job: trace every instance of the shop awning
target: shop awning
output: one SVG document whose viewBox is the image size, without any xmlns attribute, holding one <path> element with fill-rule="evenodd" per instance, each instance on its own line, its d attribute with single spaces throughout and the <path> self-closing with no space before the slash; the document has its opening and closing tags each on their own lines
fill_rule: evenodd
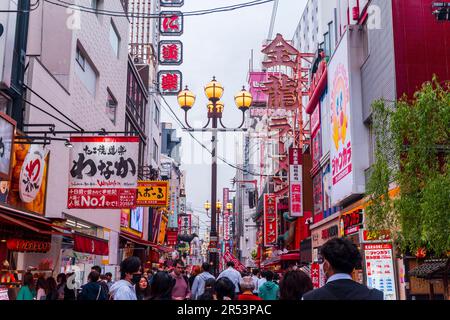
<svg viewBox="0 0 450 320">
<path fill-rule="evenodd" d="M 272 266 L 278 264 L 283 261 L 299 261 L 300 259 L 300 253 L 286 253 L 266 260 L 261 263 L 261 265 L 265 267 L 270 266 Z"/>
<path fill-rule="evenodd" d="M 136 237 L 124 233 L 120 233 L 120 237 L 121 237 L 126 240 L 145 246 L 154 248 L 154 249 L 165 252 L 172 252 L 173 250 L 171 248 L 156 244 L 152 242 Z"/>
<path fill-rule="evenodd" d="M 73 235 L 74 241 L 74 245 L 73 250 L 79 252 L 105 256 L 109 255 L 109 246 L 108 241 L 103 239 L 88 235 L 84 234 L 76 233 Z"/>
<path fill-rule="evenodd" d="M 51 223 L 53 222 L 49 219 L 17 210 L 8 206 L 0 205 L 0 221 L 4 221 L 10 224 L 23 227 L 24 228 L 43 235 L 71 235 L 71 229 Z"/>
<path fill-rule="evenodd" d="M 443 278 L 444 274 L 450 275 L 450 259 L 434 259 L 426 261 L 422 264 L 411 270 L 410 269 L 409 275 L 414 277 L 428 279 L 436 279 Z"/>
</svg>

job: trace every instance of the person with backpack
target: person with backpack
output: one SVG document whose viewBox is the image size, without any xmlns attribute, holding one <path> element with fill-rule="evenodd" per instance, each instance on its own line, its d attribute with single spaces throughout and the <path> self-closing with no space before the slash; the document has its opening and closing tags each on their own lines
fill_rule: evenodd
<svg viewBox="0 0 450 320">
<path fill-rule="evenodd" d="M 187 276 L 183 274 L 183 270 L 185 266 L 183 260 L 177 260 L 175 266 L 174 270 L 171 274 L 172 278 L 175 280 L 174 285 L 172 289 L 172 300 L 186 300 L 190 299 L 191 295 L 189 283 Z"/>
<path fill-rule="evenodd" d="M 108 296 L 105 291 L 102 287 L 99 281 L 100 274 L 96 271 L 91 271 L 88 276 L 88 283 L 86 284 L 81 287 L 82 288 L 80 293 L 78 297 L 78 300 L 89 300 L 93 301 L 102 300 L 107 300 Z"/>
<path fill-rule="evenodd" d="M 206 289 L 206 284 L 209 279 L 214 280 L 214 281 L 210 282 L 214 285 L 215 277 L 210 273 L 209 274 L 210 267 L 209 263 L 205 262 L 202 264 L 202 268 L 203 272 L 196 276 L 193 283 L 192 287 L 191 294 L 192 299 L 199 299 L 199 297 L 203 295 Z"/>
<path fill-rule="evenodd" d="M 322 287 L 308 292 L 303 295 L 303 300 L 383 300 L 383 292 L 376 289 L 370 289 L 366 286 L 359 283 L 353 280 L 351 275 L 353 271 L 361 262 L 361 255 L 357 247 L 350 240 L 343 238 L 335 238 L 328 241 L 321 247 L 320 252 L 323 259 L 323 269 L 327 278 L 326 284 Z"/>
</svg>

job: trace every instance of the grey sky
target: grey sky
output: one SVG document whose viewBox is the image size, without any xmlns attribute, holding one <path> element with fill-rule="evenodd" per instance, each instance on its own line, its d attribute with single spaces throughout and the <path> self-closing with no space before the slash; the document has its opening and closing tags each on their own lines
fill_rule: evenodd
<svg viewBox="0 0 450 320">
<path fill-rule="evenodd" d="M 196 102 L 189 114 L 189 120 L 192 126 L 199 127 L 206 123 L 206 106 L 207 100 L 203 91 L 203 86 L 211 80 L 213 75 L 224 86 L 225 90 L 222 100 L 225 104 L 223 119 L 225 125 L 230 127 L 239 126 L 241 119 L 241 113 L 235 106 L 233 97 L 247 82 L 251 50 L 254 50 L 254 68 L 259 70 L 261 57 L 260 51 L 262 45 L 268 34 L 272 10 L 273 2 L 229 12 L 224 12 L 201 16 L 185 17 L 184 22 L 184 34 L 179 38 L 183 42 L 184 50 L 183 64 L 179 68 L 183 75 L 183 85 L 188 85 L 190 90 L 196 94 Z M 182 137 L 182 169 L 187 171 L 186 185 L 187 202 L 191 202 L 196 212 L 202 212 L 203 205 L 206 200 L 210 201 L 211 181 L 210 155 L 186 133 L 178 129 L 178 135 Z M 294 33 L 307 0 L 280 0 L 273 34 L 280 33 L 287 39 L 292 39 Z M 181 11 L 188 11 L 211 8 L 247 2 L 243 0 L 186 0 Z M 237 134 L 227 133 L 219 135 L 219 149 L 218 154 L 234 164 L 235 158 L 234 141 Z M 222 188 L 231 186 L 230 181 L 235 174 L 235 170 L 219 160 L 218 165 L 218 199 L 222 200 Z M 168 97 L 168 101 L 180 119 L 184 120 L 184 113 L 178 106 L 175 97 Z M 206 214 L 200 214 L 200 228 L 202 236 L 210 222 Z M 210 134 L 195 133 L 196 137 L 210 148 Z M 169 115 L 167 111 L 163 110 L 162 115 L 162 121 L 172 122 L 175 128 L 181 128 Z"/>
</svg>

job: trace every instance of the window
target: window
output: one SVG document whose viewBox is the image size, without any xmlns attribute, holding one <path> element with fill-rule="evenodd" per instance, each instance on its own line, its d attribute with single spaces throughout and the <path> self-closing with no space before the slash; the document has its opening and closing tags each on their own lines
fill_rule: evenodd
<svg viewBox="0 0 450 320">
<path fill-rule="evenodd" d="M 159 148 L 155 140 L 153 138 L 153 158 L 155 162 L 158 162 L 158 156 Z"/>
<path fill-rule="evenodd" d="M 331 56 L 330 45 L 330 36 L 329 32 L 328 32 L 324 34 L 324 47 L 325 55 L 327 56 Z"/>
<path fill-rule="evenodd" d="M 159 127 L 160 112 L 158 107 L 155 102 L 154 120 L 155 124 L 157 124 Z"/>
<path fill-rule="evenodd" d="M 79 43 L 77 45 L 75 59 L 77 62 L 75 65 L 75 72 L 79 78 L 91 95 L 95 97 L 98 73 L 95 67 L 82 47 Z"/>
<path fill-rule="evenodd" d="M 329 23 L 328 24 L 329 43 L 329 55 L 331 56 L 333 54 L 335 47 L 336 42 L 335 29 L 334 23 L 333 21 Z"/>
<path fill-rule="evenodd" d="M 114 53 L 117 56 L 115 57 L 119 57 L 120 45 L 120 37 L 118 32 L 112 20 L 111 19 L 110 30 L 110 43 Z"/>
<path fill-rule="evenodd" d="M 84 72 L 85 68 L 85 62 L 86 64 L 85 58 L 81 51 L 79 47 L 77 47 L 76 52 L 76 60 Z"/>
<path fill-rule="evenodd" d="M 109 118 L 113 124 L 116 124 L 116 117 L 117 105 L 118 105 L 117 101 L 110 91 L 111 90 L 107 89 L 107 96 L 106 109 L 105 111 Z"/>
</svg>

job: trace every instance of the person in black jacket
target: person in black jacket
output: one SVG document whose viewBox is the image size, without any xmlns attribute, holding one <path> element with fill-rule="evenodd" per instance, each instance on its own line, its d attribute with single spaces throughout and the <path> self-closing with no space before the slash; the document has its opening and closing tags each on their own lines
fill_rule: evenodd
<svg viewBox="0 0 450 320">
<path fill-rule="evenodd" d="M 88 283 L 82 286 L 82 289 L 78 297 L 78 300 L 107 300 L 108 298 L 107 294 L 106 294 L 101 285 L 98 281 L 100 276 L 98 272 L 96 271 L 91 271 L 88 277 Z"/>
<path fill-rule="evenodd" d="M 361 262 L 361 256 L 359 250 L 352 242 L 347 239 L 341 238 L 336 238 L 328 241 L 321 247 L 320 252 L 323 259 L 323 269 L 327 278 L 327 283 L 322 287 L 304 294 L 302 300 L 383 300 L 383 292 L 376 289 L 371 289 L 352 280 L 351 274 L 355 268 Z"/>
</svg>

